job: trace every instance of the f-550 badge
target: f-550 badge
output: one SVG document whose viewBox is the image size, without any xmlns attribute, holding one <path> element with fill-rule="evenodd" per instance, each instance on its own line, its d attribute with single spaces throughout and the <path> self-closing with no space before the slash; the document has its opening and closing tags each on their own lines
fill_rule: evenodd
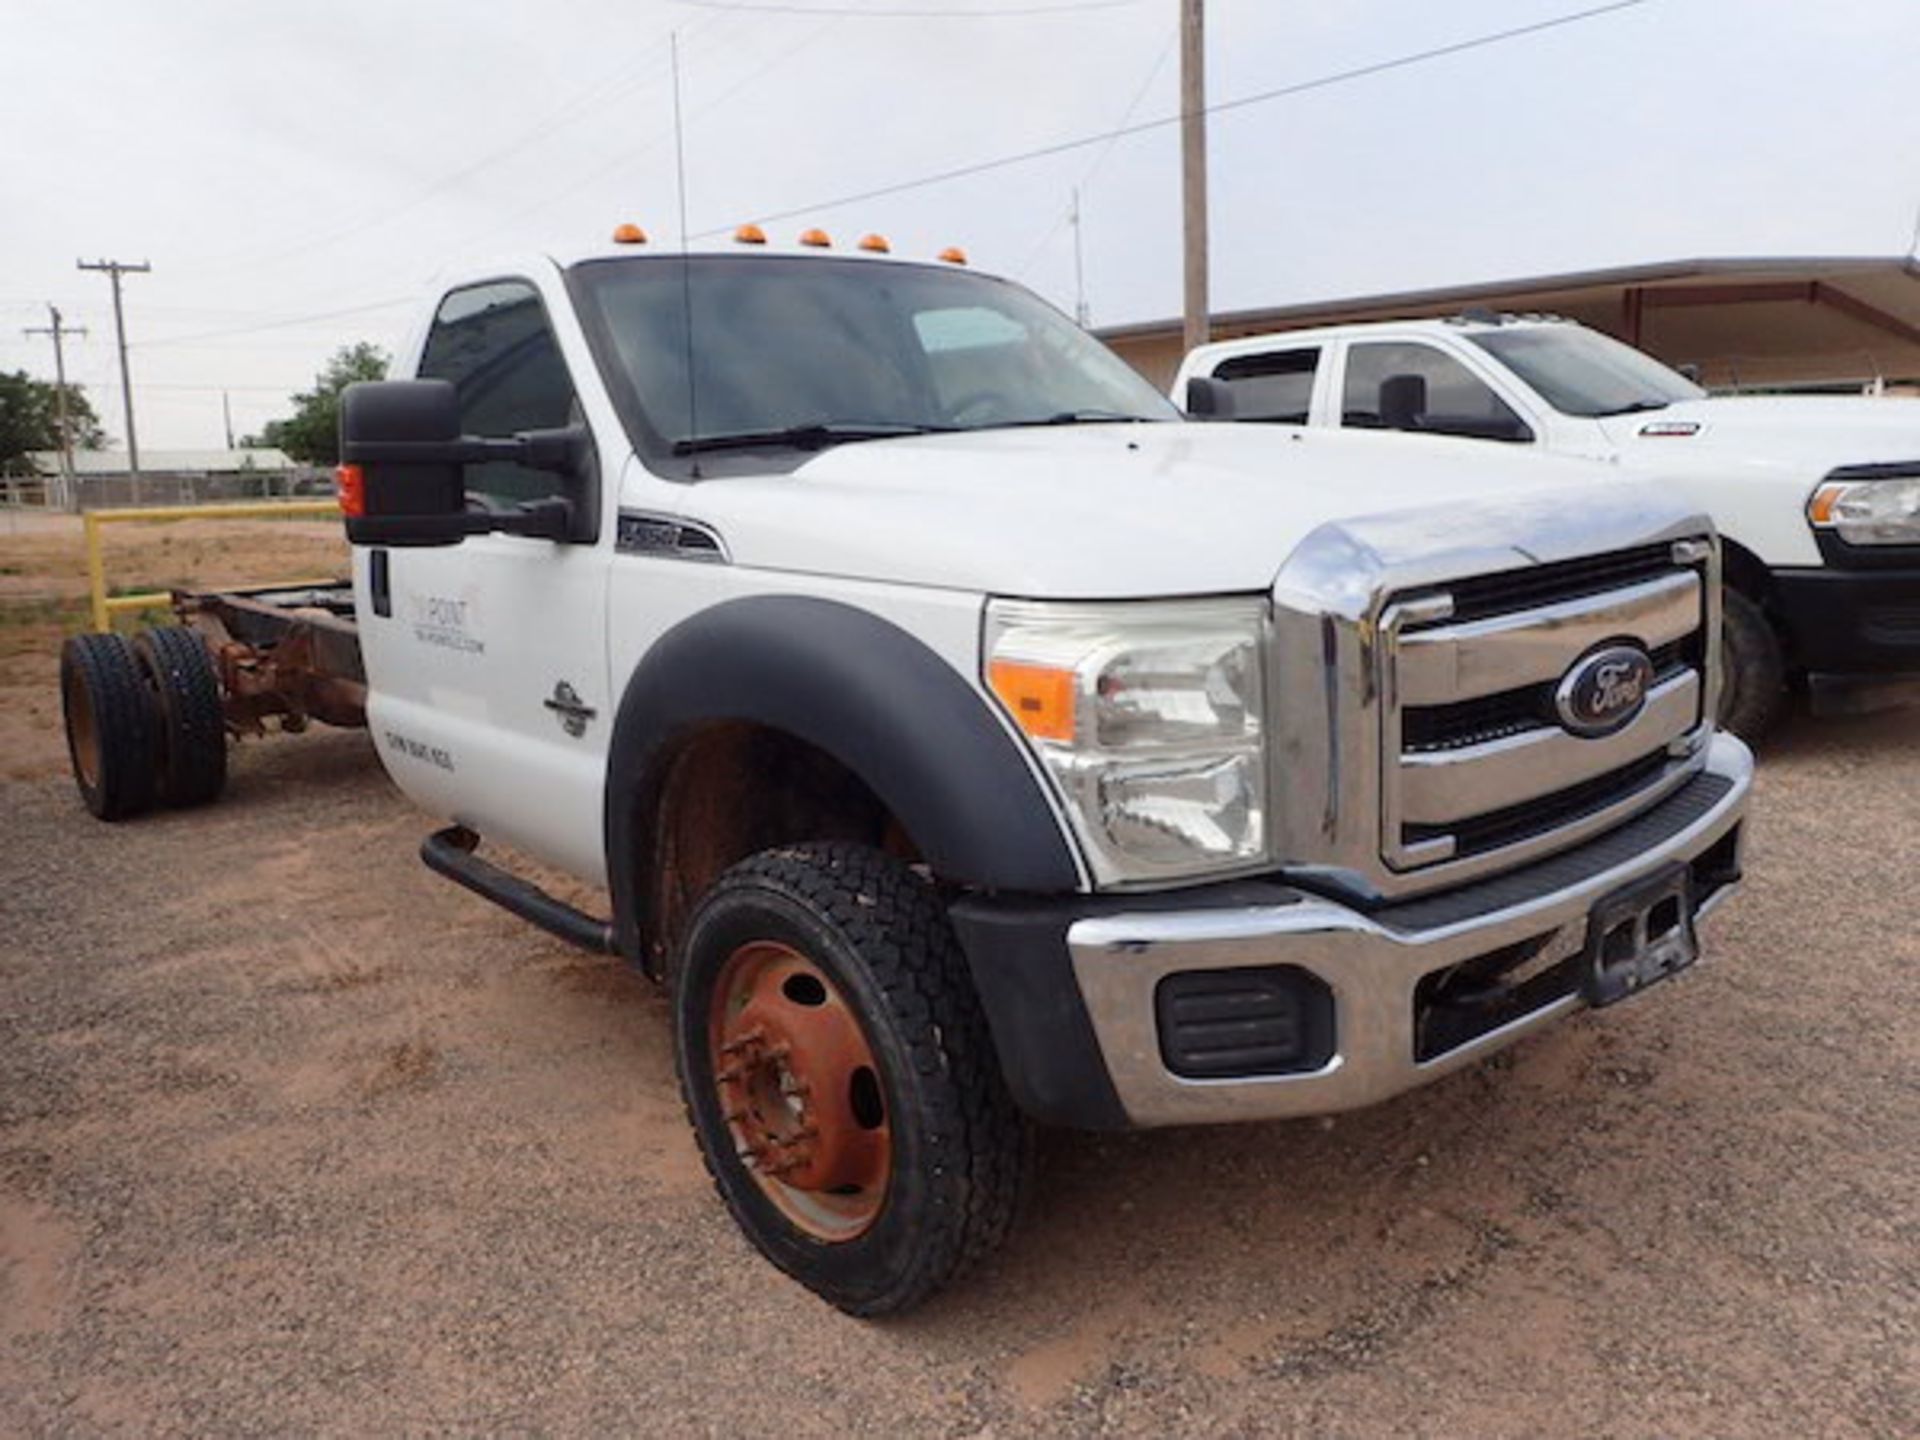
<svg viewBox="0 0 1920 1440">
<path fill-rule="evenodd" d="M 566 734 L 575 738 L 583 736 L 590 720 L 598 713 L 594 708 L 585 704 L 575 689 L 567 682 L 563 680 L 556 683 L 553 695 L 542 702 L 545 707 L 556 714 Z"/>
</svg>

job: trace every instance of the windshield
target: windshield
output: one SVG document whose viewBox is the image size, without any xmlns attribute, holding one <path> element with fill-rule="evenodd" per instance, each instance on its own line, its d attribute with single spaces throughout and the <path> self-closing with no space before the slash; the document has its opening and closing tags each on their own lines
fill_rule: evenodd
<svg viewBox="0 0 1920 1440">
<path fill-rule="evenodd" d="M 1553 407 L 1565 414 L 1591 418 L 1664 408 L 1671 403 L 1702 398 L 1706 392 L 1650 356 L 1599 333 L 1575 325 L 1563 324 L 1473 333 L 1469 338 L 1521 377 Z"/>
<path fill-rule="evenodd" d="M 569 273 L 598 360 L 640 450 L 656 458 L 730 450 L 817 450 L 829 444 L 897 435 L 1095 420 L 1177 420 L 1178 411 L 1130 367 L 1040 299 L 1011 283 L 948 267 L 763 255 L 662 257 L 583 262 Z"/>
</svg>

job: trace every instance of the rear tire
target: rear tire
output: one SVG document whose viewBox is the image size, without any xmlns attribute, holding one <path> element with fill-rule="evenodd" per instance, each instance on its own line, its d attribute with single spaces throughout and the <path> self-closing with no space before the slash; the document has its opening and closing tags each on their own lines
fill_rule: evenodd
<svg viewBox="0 0 1920 1440">
<path fill-rule="evenodd" d="M 60 671 L 64 727 L 74 776 L 84 804 L 95 817 L 107 821 L 133 818 L 154 805 L 158 732 L 157 708 L 130 643 L 120 634 L 83 634 L 67 640 L 62 649 Z"/>
<path fill-rule="evenodd" d="M 185 808 L 211 802 L 223 791 L 227 773 L 226 729 L 217 674 L 202 637 L 188 626 L 167 626 L 147 629 L 132 644 L 145 677 L 156 695 L 159 735 L 156 791 L 161 804 Z"/>
<path fill-rule="evenodd" d="M 834 1305 L 859 1317 L 899 1313 L 921 1302 L 997 1249 L 1011 1228 L 1030 1164 L 1028 1125 L 1008 1093 L 958 940 L 932 887 L 894 858 L 860 845 L 821 842 L 769 850 L 738 864 L 719 880 L 693 915 L 674 978 L 676 1060 L 690 1120 L 719 1194 L 749 1238 L 773 1264 Z"/>
<path fill-rule="evenodd" d="M 1758 742 L 1777 721 L 1786 702 L 1785 663 L 1779 639 L 1761 606 L 1737 590 L 1723 587 L 1723 620 L 1722 641 L 1723 671 L 1718 723 L 1749 742 Z"/>
</svg>

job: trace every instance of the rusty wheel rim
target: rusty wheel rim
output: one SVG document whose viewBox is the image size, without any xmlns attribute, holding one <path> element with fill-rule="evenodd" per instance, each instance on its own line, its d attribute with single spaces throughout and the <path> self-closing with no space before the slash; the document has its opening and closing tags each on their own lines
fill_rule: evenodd
<svg viewBox="0 0 1920 1440">
<path fill-rule="evenodd" d="M 64 699 L 73 762 L 83 784 L 90 789 L 97 789 L 100 770 L 98 730 L 88 690 L 76 674 L 69 674 L 64 681 Z"/>
<path fill-rule="evenodd" d="M 872 1226 L 885 1206 L 892 1169 L 891 1137 L 878 1063 L 853 1008 L 819 966 L 785 942 L 762 940 L 743 944 L 728 957 L 714 989 L 709 1028 L 714 1081 L 723 1116 L 740 1159 L 758 1187 L 788 1220 L 811 1237 L 834 1244 L 853 1240 Z"/>
</svg>

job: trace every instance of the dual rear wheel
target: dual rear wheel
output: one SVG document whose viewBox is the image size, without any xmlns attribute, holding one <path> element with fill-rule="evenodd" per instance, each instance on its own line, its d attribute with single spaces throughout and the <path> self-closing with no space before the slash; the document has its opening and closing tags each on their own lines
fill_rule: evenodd
<svg viewBox="0 0 1920 1440">
<path fill-rule="evenodd" d="M 226 781 L 226 733 L 218 678 L 202 638 L 186 626 L 149 628 L 131 641 L 118 633 L 84 634 L 67 640 L 61 654 L 61 695 L 66 736 L 75 783 L 88 810 L 103 821 L 133 818 L 159 805 L 182 807 L 207 803 L 218 797 Z"/>
</svg>

